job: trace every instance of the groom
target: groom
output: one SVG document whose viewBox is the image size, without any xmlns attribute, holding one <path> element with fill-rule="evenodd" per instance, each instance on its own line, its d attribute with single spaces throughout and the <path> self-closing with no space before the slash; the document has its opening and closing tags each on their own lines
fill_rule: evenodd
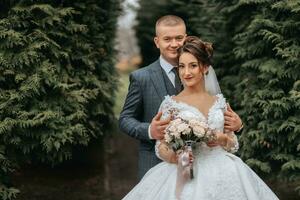
<svg viewBox="0 0 300 200">
<path fill-rule="evenodd" d="M 139 149 L 138 172 L 139 180 L 152 167 L 162 161 L 155 156 L 155 140 L 163 139 L 164 135 L 164 130 L 171 119 L 164 120 L 160 120 L 161 112 L 157 113 L 160 105 L 166 95 L 177 95 L 181 90 L 181 86 L 179 78 L 174 69 L 177 64 L 177 49 L 182 46 L 186 36 L 186 27 L 184 22 L 180 17 L 172 15 L 166 15 L 157 20 L 155 29 L 156 33 L 154 40 L 156 46 L 160 52 L 160 58 L 148 66 L 135 71 L 130 74 L 130 83 L 127 95 L 123 109 L 120 115 L 119 122 L 120 129 L 128 135 L 137 139 L 140 141 Z M 230 109 L 225 114 L 225 128 L 232 131 L 236 131 L 242 128 L 242 122 L 238 115 Z"/>
</svg>

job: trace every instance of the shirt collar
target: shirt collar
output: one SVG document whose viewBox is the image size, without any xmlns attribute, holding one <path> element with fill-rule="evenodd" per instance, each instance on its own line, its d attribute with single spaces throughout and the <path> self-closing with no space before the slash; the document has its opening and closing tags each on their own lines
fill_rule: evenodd
<svg viewBox="0 0 300 200">
<path fill-rule="evenodd" d="M 160 55 L 159 59 L 161 67 L 162 67 L 167 74 L 175 67 L 172 65 L 167 61 Z"/>
</svg>

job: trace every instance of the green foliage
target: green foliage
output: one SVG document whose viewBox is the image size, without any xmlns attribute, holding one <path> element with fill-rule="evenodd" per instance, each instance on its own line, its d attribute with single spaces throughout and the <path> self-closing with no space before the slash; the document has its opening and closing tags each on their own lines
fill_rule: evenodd
<svg viewBox="0 0 300 200">
<path fill-rule="evenodd" d="M 0 185 L 0 196 L 2 200 L 7 200 L 14 199 L 16 198 L 18 193 L 19 193 L 19 190 L 18 190 L 14 188 L 8 188 L 3 185 Z"/>
<path fill-rule="evenodd" d="M 74 1 L 20 0 L 1 2 L 0 29 L 0 145 L 5 147 L 6 151 L 2 154 L 5 162 L 15 161 L 18 163 L 28 159 L 35 161 L 56 164 L 71 158 L 73 147 L 77 145 L 87 145 L 92 139 L 103 135 L 105 127 L 113 116 L 114 93 L 116 89 L 117 75 L 114 66 L 114 39 L 117 17 L 120 12 L 119 0 L 102 1 L 92 0 L 86 1 L 78 0 Z M 14 196 L 15 190 L 1 190 L 2 197 L 9 199 Z M 1 170 L 9 170 L 8 165 Z"/>
<path fill-rule="evenodd" d="M 20 191 L 12 187 L 8 187 L 5 185 L 9 185 L 9 182 L 7 174 L 13 171 L 14 166 L 14 162 L 10 160 L 7 159 L 5 155 L 6 155 L 5 147 L 1 145 L 0 146 L 0 181 L 1 179 L 0 186 L 0 195 L 1 199 L 6 200 L 8 200 L 16 198 L 16 197 L 19 192 Z"/>
<path fill-rule="evenodd" d="M 257 12 L 253 18 L 242 33 L 236 34 L 235 38 L 236 44 L 234 51 L 237 60 L 243 61 L 239 75 L 241 82 L 236 88 L 236 92 L 240 94 L 244 117 L 247 125 L 240 139 L 242 146 L 242 156 L 246 158 L 254 157 L 263 162 L 267 162 L 273 171 L 283 178 L 285 177 L 294 180 L 299 180 L 300 176 L 299 169 L 300 162 L 299 157 L 300 125 L 300 109 L 299 104 L 300 98 L 299 87 L 300 71 L 299 73 L 300 57 L 300 41 L 298 36 L 300 32 L 299 25 L 299 17 L 296 13 L 300 6 L 296 1 L 289 1 L 287 6 L 285 1 L 266 1 L 255 3 Z M 241 2 L 241 5 L 246 4 L 254 6 L 254 2 Z M 257 168 L 263 170 L 261 164 L 255 164 Z M 253 130 L 257 134 L 250 134 Z"/>
</svg>

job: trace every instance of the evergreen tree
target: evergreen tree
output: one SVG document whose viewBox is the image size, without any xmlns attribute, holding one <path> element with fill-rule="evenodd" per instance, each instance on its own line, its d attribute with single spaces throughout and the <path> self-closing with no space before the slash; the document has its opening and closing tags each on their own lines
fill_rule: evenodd
<svg viewBox="0 0 300 200">
<path fill-rule="evenodd" d="M 14 164 L 16 162 L 9 160 L 10 159 L 6 158 L 6 154 L 5 150 L 6 150 L 4 145 L 0 144 L 0 167 L 1 165 L 0 172 L 0 198 L 4 200 L 8 200 L 16 198 L 16 197 L 19 192 L 19 190 L 9 186 L 11 186 L 9 178 L 8 173 L 11 173 L 15 167 Z"/>
<path fill-rule="evenodd" d="M 55 164 L 71 158 L 73 147 L 77 145 L 87 145 L 92 139 L 103 135 L 105 126 L 113 116 L 112 106 L 116 87 L 116 74 L 114 66 L 114 38 L 116 26 L 116 20 L 120 10 L 119 0 L 100 1 L 96 0 L 57 1 L 43 0 L 4 1 L 3 4 L 0 22 L 0 147 L 4 149 L 1 153 L 3 162 L 15 161 L 18 163 L 28 159 L 40 162 Z M 1 173 L 8 169 L 4 164 Z M 2 197 L 8 193 L 1 192 Z"/>
<path fill-rule="evenodd" d="M 0 172 L 0 198 L 4 200 L 8 200 L 16 198 L 16 197 L 19 192 L 20 191 L 15 188 L 9 186 L 11 186 L 10 181 L 10 177 L 7 175 L 10 173 L 14 170 L 15 164 L 16 164 L 14 159 L 13 161 L 13 158 L 9 159 L 7 158 L 7 154 L 5 146 L 5 144 L 0 139 L 0 167 L 1 165 Z M 0 19 L 1 19 L 7 15 L 8 11 L 12 8 L 15 3 L 14 1 L 8 1 L 10 0 L 4 1 L 4 0 L 0 2 Z M 0 137 L 1 139 L 1 134 Z"/>
<path fill-rule="evenodd" d="M 257 11 L 244 31 L 235 36 L 236 46 L 234 50 L 237 60 L 242 60 L 243 64 L 239 75 L 241 82 L 237 85 L 235 93 L 241 96 L 241 103 L 243 110 L 246 127 L 240 139 L 242 146 L 242 156 L 248 159 L 247 163 L 256 168 L 266 172 L 271 172 L 290 179 L 299 181 L 300 176 L 300 150 L 299 146 L 300 138 L 300 103 L 300 73 L 299 69 L 300 61 L 300 41 L 299 36 L 300 30 L 299 25 L 300 19 L 299 15 L 300 5 L 298 1 L 273 1 L 269 0 L 260 2 L 246 1 L 240 3 L 240 6 L 249 5 L 255 7 Z"/>
</svg>

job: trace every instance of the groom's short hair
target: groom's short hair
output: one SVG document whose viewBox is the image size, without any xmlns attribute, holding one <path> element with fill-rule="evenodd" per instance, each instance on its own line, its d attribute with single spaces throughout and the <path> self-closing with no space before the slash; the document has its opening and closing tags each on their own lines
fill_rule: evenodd
<svg viewBox="0 0 300 200">
<path fill-rule="evenodd" d="M 156 36 L 157 34 L 157 27 L 161 25 L 168 26 L 174 26 L 181 25 L 181 24 L 185 26 L 185 23 L 183 19 L 177 16 L 173 15 L 167 15 L 160 17 L 156 22 L 155 30 L 156 32 Z"/>
</svg>

